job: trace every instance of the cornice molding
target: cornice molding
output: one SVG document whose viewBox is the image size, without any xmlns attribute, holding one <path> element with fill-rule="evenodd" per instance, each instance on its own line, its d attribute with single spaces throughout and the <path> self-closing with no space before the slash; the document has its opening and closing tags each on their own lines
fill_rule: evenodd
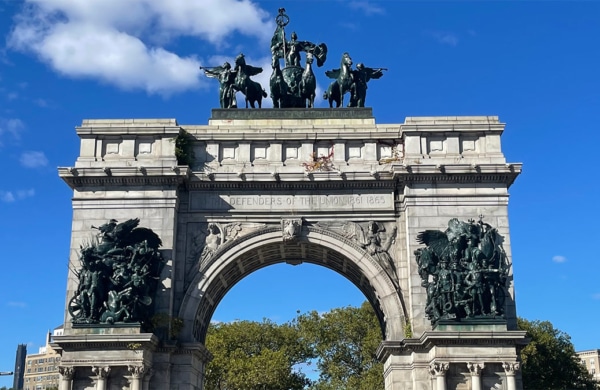
<svg viewBox="0 0 600 390">
<path fill-rule="evenodd" d="M 405 355 L 417 352 L 427 352 L 437 346 L 454 346 L 458 347 L 463 346 L 515 346 L 527 344 L 526 331 L 467 331 L 463 332 L 455 331 L 426 331 L 418 338 L 410 338 L 397 341 L 382 341 L 377 350 L 376 355 L 379 360 L 383 361 L 392 355 Z"/>
<path fill-rule="evenodd" d="M 252 188 L 271 189 L 302 189 L 313 190 L 358 188 L 363 189 L 392 189 L 415 183 L 423 184 L 432 183 L 497 183 L 510 187 L 523 168 L 521 163 L 516 164 L 487 164 L 473 165 L 469 164 L 435 165 L 416 164 L 412 165 L 395 164 L 378 171 L 336 171 L 307 173 L 303 171 L 274 173 L 270 172 L 250 172 L 246 173 L 193 171 L 188 166 L 164 167 L 131 167 L 59 168 L 59 176 L 73 189 L 85 187 L 172 186 L 185 185 L 189 190 L 208 189 L 248 189 Z"/>
</svg>

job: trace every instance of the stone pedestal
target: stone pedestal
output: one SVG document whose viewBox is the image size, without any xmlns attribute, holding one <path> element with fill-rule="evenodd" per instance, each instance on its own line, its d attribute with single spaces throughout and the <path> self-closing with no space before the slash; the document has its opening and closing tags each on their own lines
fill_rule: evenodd
<svg viewBox="0 0 600 390">
<path fill-rule="evenodd" d="M 125 327 L 86 326 L 78 328 L 73 328 L 72 335 L 54 336 L 52 346 L 62 353 L 60 372 L 62 377 L 61 384 L 61 389 L 79 389 L 90 384 L 97 390 L 106 390 L 108 382 L 114 383 L 125 382 L 128 372 L 131 377 L 132 389 L 142 390 L 141 383 L 147 367 L 151 367 L 153 363 L 153 358 L 159 342 L 155 335 L 147 333 L 141 333 L 139 326 Z"/>
<path fill-rule="evenodd" d="M 438 390 L 450 390 L 454 388 L 450 383 L 464 382 L 457 378 L 470 378 L 468 390 L 481 390 L 483 382 L 492 382 L 504 389 L 516 389 L 519 365 L 517 352 L 519 347 L 525 344 L 525 331 L 507 331 L 505 325 L 498 324 L 490 325 L 457 324 L 440 326 L 435 330 L 424 332 L 419 338 L 405 339 L 401 341 L 383 341 L 378 350 L 378 357 L 383 361 L 386 368 L 386 389 L 421 388 L 432 388 Z M 426 375 L 427 370 L 431 376 Z M 435 385 L 431 387 L 432 380 Z"/>
</svg>

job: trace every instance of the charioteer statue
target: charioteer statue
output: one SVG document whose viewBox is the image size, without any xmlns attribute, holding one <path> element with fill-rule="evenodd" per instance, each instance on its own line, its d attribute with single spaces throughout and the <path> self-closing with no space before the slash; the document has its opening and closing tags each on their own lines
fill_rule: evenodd
<svg viewBox="0 0 600 390">
<path fill-rule="evenodd" d="M 311 65 L 315 62 L 319 68 L 325 63 L 327 55 L 327 47 L 324 43 L 316 44 L 312 42 L 299 40 L 296 32 L 292 32 L 288 40 L 286 36 L 285 27 L 290 23 L 284 8 L 279 8 L 276 20 L 277 27 L 271 40 L 272 72 L 270 79 L 270 94 L 274 108 L 314 108 L 317 81 Z M 244 54 L 240 54 L 235 60 L 234 68 L 226 61 L 222 66 L 210 67 L 200 67 L 208 77 L 215 78 L 220 82 L 219 98 L 221 109 L 237 108 L 236 93 L 241 92 L 245 97 L 246 107 L 262 108 L 262 99 L 268 95 L 261 85 L 249 78 L 262 72 L 262 68 L 246 65 Z M 351 93 L 347 107 L 365 107 L 367 85 L 370 80 L 381 78 L 386 68 L 369 68 L 360 63 L 353 70 L 351 56 L 347 53 L 343 53 L 339 68 L 324 72 L 326 76 L 335 80 L 329 86 L 323 97 L 332 107 L 344 107 L 344 94 Z M 305 53 L 304 68 L 302 64 L 301 52 Z"/>
<path fill-rule="evenodd" d="M 275 108 L 301 107 L 314 107 L 314 98 L 316 87 L 316 80 L 312 68 L 312 63 L 316 58 L 317 66 L 321 67 L 326 60 L 327 52 L 327 46 L 323 43 L 317 45 L 311 42 L 298 40 L 297 32 L 292 32 L 291 39 L 286 40 L 285 27 L 289 22 L 289 18 L 285 13 L 285 9 L 280 7 L 276 22 L 277 26 L 271 41 L 272 65 L 273 70 L 270 82 L 271 94 Z M 301 67 L 301 51 L 306 53 L 305 68 Z M 284 59 L 284 68 L 281 69 L 280 59 Z"/>
</svg>

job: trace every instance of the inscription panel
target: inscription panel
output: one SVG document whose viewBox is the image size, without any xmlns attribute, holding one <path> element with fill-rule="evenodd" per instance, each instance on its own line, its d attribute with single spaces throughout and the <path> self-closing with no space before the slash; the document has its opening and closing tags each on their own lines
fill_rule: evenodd
<svg viewBox="0 0 600 390">
<path fill-rule="evenodd" d="M 265 211 L 278 212 L 301 211 L 342 211 L 365 210 L 394 210 L 394 197 L 392 192 L 347 193 L 331 194 L 315 194 L 298 192 L 293 194 L 289 193 L 220 193 L 204 191 L 195 191 L 190 194 L 190 211 L 208 210 L 213 211 Z"/>
</svg>

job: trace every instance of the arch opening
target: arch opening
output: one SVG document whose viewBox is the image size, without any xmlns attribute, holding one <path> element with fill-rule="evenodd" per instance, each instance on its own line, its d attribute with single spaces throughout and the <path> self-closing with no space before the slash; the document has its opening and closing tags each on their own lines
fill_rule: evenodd
<svg viewBox="0 0 600 390">
<path fill-rule="evenodd" d="M 401 334 L 404 323 L 405 310 L 400 293 L 382 267 L 361 248 L 346 239 L 313 231 L 295 242 L 283 242 L 280 231 L 263 232 L 263 233 L 219 251 L 216 256 L 196 278 L 187 293 L 180 312 L 185 322 L 184 332 L 188 335 L 188 340 L 204 343 L 210 322 L 217 307 L 230 289 L 247 276 L 254 272 L 270 265 L 283 263 L 294 264 L 308 263 L 328 268 L 345 278 L 358 288 L 373 308 L 380 325 L 383 339 Z"/>
</svg>

